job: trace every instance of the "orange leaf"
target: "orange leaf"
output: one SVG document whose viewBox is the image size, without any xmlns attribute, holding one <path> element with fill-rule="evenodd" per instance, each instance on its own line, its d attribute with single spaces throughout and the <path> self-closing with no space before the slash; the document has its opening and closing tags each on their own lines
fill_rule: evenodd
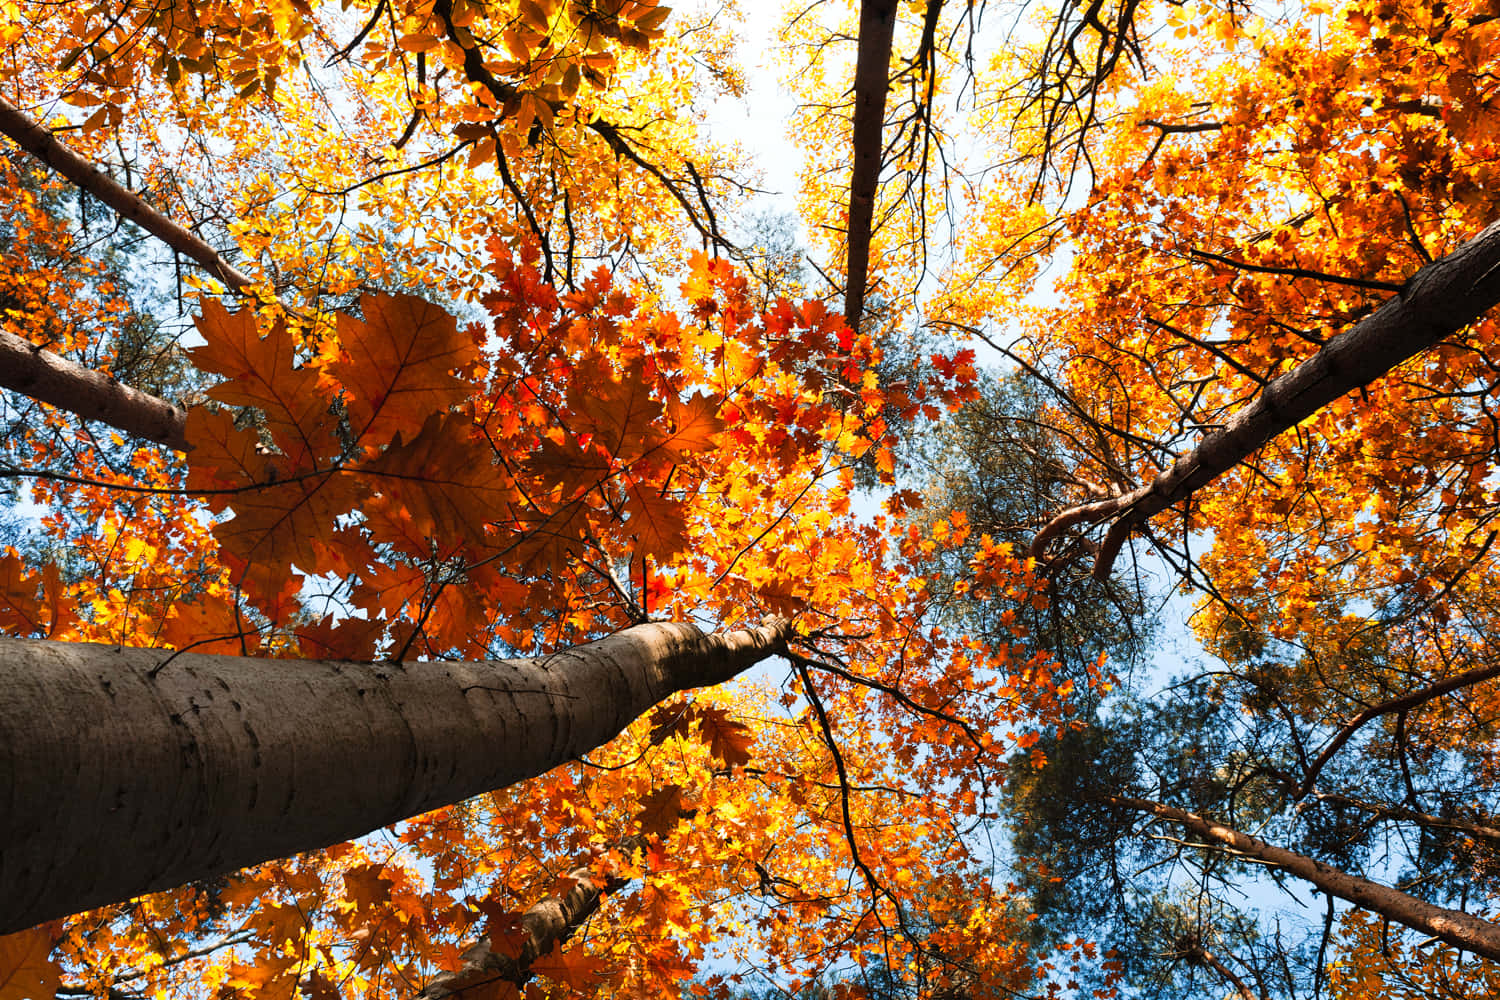
<svg viewBox="0 0 1500 1000">
<path fill-rule="evenodd" d="M 514 498 L 511 478 L 503 468 L 495 464 L 490 445 L 473 437 L 465 421 L 433 412 L 409 442 L 399 439 L 365 469 L 381 479 L 382 500 L 405 510 L 417 532 L 442 543 L 463 541 L 478 546 L 486 544 L 485 523 L 503 518 Z"/>
<path fill-rule="evenodd" d="M 365 864 L 352 867 L 344 873 L 345 898 L 354 903 L 358 911 L 368 910 L 390 901 L 394 881 L 382 874 L 384 866 L 376 864 Z"/>
<path fill-rule="evenodd" d="M 60 925 L 56 922 L 37 926 L 25 931 L 0 937 L 0 1000 L 51 1000 L 60 988 L 61 967 L 50 956 Z"/>
<path fill-rule="evenodd" d="M 635 817 L 643 833 L 664 837 L 668 835 L 679 820 L 683 811 L 683 788 L 675 784 L 669 784 L 641 799 L 642 810 Z"/>
<path fill-rule="evenodd" d="M 344 401 L 355 436 L 369 449 L 388 443 L 398 432 L 410 440 L 432 415 L 444 412 L 467 396 L 469 385 L 451 373 L 471 365 L 479 355 L 473 336 L 459 329 L 453 317 L 442 308 L 411 295 L 365 295 L 359 302 L 364 321 L 340 313 L 337 328 L 344 354 L 327 368 L 345 389 Z"/>
<path fill-rule="evenodd" d="M 25 573 L 25 564 L 15 555 L 7 554 L 0 558 L 0 627 L 24 635 L 30 635 L 42 631 L 42 602 L 37 596 L 37 576 Z"/>
<path fill-rule="evenodd" d="M 714 756 L 729 766 L 742 766 L 749 762 L 749 749 L 754 741 L 753 735 L 747 726 L 729 719 L 726 711 L 708 706 L 699 712 L 698 727 L 700 734 Z"/>
<path fill-rule="evenodd" d="M 603 979 L 608 975 L 609 965 L 604 959 L 555 948 L 551 952 L 533 961 L 530 966 L 531 971 L 563 983 L 577 991 L 591 993 L 595 992 Z"/>
<path fill-rule="evenodd" d="M 309 454 L 326 455 L 334 448 L 328 395 L 318 388 L 318 375 L 312 368 L 297 368 L 292 336 L 284 321 L 279 321 L 264 338 L 253 310 L 247 308 L 230 314 L 215 300 L 205 300 L 203 314 L 196 324 L 206 343 L 189 351 L 195 366 L 219 374 L 228 379 L 207 392 L 211 398 L 234 406 L 255 407 L 264 413 L 275 444 L 296 465 L 304 464 Z"/>
<path fill-rule="evenodd" d="M 626 527 L 637 539 L 640 547 L 638 551 L 658 556 L 669 556 L 682 550 L 686 544 L 687 525 L 680 502 L 659 496 L 654 489 L 631 482 L 624 505 L 629 517 Z"/>
</svg>

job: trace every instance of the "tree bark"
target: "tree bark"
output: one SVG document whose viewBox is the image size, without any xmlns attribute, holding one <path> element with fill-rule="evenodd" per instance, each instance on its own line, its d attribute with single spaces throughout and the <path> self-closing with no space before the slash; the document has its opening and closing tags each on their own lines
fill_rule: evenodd
<svg viewBox="0 0 1500 1000">
<path fill-rule="evenodd" d="M 1416 272 L 1401 290 L 1363 320 L 1331 340 L 1312 358 L 1266 385 L 1258 397 L 1234 415 L 1224 427 L 1207 435 L 1192 452 L 1173 463 L 1150 483 L 1118 497 L 1062 511 L 1035 536 L 1029 553 L 1040 560 L 1050 540 L 1077 524 L 1113 520 L 1096 557 L 1095 579 L 1107 579 L 1116 555 L 1132 531 L 1154 515 L 1175 505 L 1241 462 L 1278 434 L 1291 428 L 1341 396 L 1364 385 L 1473 322 L 1500 301 L 1500 222 L 1496 222 L 1452 253 Z"/>
<path fill-rule="evenodd" d="M 0 388 L 11 390 L 71 412 L 87 420 L 101 421 L 127 434 L 184 452 L 189 451 L 185 436 L 186 411 L 164 400 L 132 388 L 103 373 L 74 363 L 8 332 L 0 330 Z"/>
<path fill-rule="evenodd" d="M 591 864 L 583 864 L 568 872 L 567 879 L 573 883 L 565 894 L 549 897 L 530 907 L 521 917 L 522 933 L 518 953 L 514 956 L 495 950 L 489 936 L 480 938 L 464 952 L 458 969 L 438 975 L 415 996 L 415 1000 L 446 1000 L 503 980 L 520 988 L 531 978 L 530 966 L 567 940 L 600 905 L 604 897 L 627 884 L 627 880 L 608 874 L 600 876 Z M 645 837 L 635 835 L 623 839 L 615 847 L 625 855 L 645 849 Z"/>
<path fill-rule="evenodd" d="M 721 683 L 785 648 L 789 625 L 777 620 L 750 630 L 708 636 L 689 623 L 639 625 L 597 642 L 532 660 L 390 664 L 262 659 L 29 640 L 0 642 L 0 935 L 80 910 L 346 840 L 414 815 L 540 774 L 608 741 L 654 704 L 680 690 Z"/>
<path fill-rule="evenodd" d="M 164 242 L 174 250 L 193 260 L 233 291 L 242 291 L 253 283 L 252 279 L 231 265 L 205 241 L 152 207 L 139 195 L 123 187 L 89 161 L 63 145 L 47 127 L 33 120 L 18 108 L 0 97 L 0 134 L 6 135 L 44 164 Z"/>
<path fill-rule="evenodd" d="M 852 171 L 846 237 L 847 254 L 845 319 L 851 329 L 859 330 L 866 291 L 874 206 L 883 156 L 884 121 L 894 27 L 898 5 L 895 0 L 862 0 L 854 84 Z"/>
<path fill-rule="evenodd" d="M 1273 865 L 1331 895 L 1436 938 L 1456 948 L 1500 962 L 1500 927 L 1466 912 L 1438 906 L 1387 886 L 1340 871 L 1309 857 L 1276 846 L 1196 814 L 1153 801 L 1119 796 L 1100 796 L 1103 803 L 1146 813 L 1179 825 L 1208 842 Z"/>
</svg>

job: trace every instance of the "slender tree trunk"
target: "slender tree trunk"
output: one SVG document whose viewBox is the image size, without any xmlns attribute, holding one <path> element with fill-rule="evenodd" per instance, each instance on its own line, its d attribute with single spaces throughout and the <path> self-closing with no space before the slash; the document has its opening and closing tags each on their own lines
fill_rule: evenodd
<svg viewBox="0 0 1500 1000">
<path fill-rule="evenodd" d="M 1153 801 L 1119 796 L 1100 796 L 1103 803 L 1142 812 L 1179 825 L 1207 841 L 1274 866 L 1309 883 L 1324 892 L 1443 941 L 1456 948 L 1500 962 L 1500 926 L 1465 912 L 1437 906 L 1388 886 L 1340 871 L 1309 857 L 1267 843 L 1257 838 L 1190 812 Z"/>
<path fill-rule="evenodd" d="M 859 330 L 866 291 L 875 199 L 883 157 L 883 132 L 894 26 L 898 7 L 896 0 L 862 0 L 854 86 L 852 173 L 846 234 L 847 262 L 845 318 L 851 329 Z"/>
<path fill-rule="evenodd" d="M 1378 378 L 1392 368 L 1462 329 L 1500 302 L 1500 225 L 1498 221 L 1450 254 L 1416 272 L 1402 290 L 1353 327 L 1329 341 L 1318 353 L 1291 371 L 1269 382 L 1255 400 L 1236 413 L 1223 428 L 1207 435 L 1194 450 L 1157 475 L 1152 482 L 1121 496 L 1065 510 L 1052 519 L 1034 538 L 1030 554 L 1041 559 L 1050 540 L 1074 526 L 1113 520 L 1098 553 L 1094 576 L 1105 580 L 1123 543 L 1138 525 L 1186 498 L 1244 460 L 1278 434 L 1293 427 L 1339 397 Z"/>
<path fill-rule="evenodd" d="M 76 364 L 4 330 L 0 330 L 0 388 L 11 390 L 74 413 L 85 419 L 101 421 L 130 435 L 185 452 L 189 449 L 185 437 L 186 411 L 164 400 L 124 385 L 109 375 Z"/>
<path fill-rule="evenodd" d="M 46 126 L 37 122 L 0 96 L 0 131 L 44 164 L 61 174 L 68 180 L 161 240 L 174 250 L 194 261 L 233 291 L 240 292 L 252 284 L 252 279 L 231 265 L 204 240 L 156 210 L 139 195 L 123 187 L 85 158 L 64 146 Z"/>
<path fill-rule="evenodd" d="M 503 981 L 521 987 L 531 978 L 530 966 L 567 940 L 598 908 L 605 896 L 626 885 L 628 880 L 607 874 L 600 876 L 593 865 L 585 863 L 568 872 L 567 879 L 572 885 L 565 894 L 548 897 L 530 908 L 521 916 L 522 935 L 518 954 L 514 956 L 495 950 L 489 937 L 480 938 L 464 952 L 458 969 L 438 975 L 416 995 L 415 1000 L 444 1000 Z M 615 847 L 624 855 L 645 849 L 646 838 L 636 835 L 622 839 Z"/>
<path fill-rule="evenodd" d="M 746 631 L 707 635 L 689 623 L 639 625 L 597 642 L 534 660 L 389 664 L 262 659 L 29 640 L 0 642 L 0 934 L 98 905 L 346 840 L 404 818 L 532 777 L 605 743 L 660 700 L 680 690 L 721 683 L 784 648 L 790 627 L 778 621 Z"/>
</svg>

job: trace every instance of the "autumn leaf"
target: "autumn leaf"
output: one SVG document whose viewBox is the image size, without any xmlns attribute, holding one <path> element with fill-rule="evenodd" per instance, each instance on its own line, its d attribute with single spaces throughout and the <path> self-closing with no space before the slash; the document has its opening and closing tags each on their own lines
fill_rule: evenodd
<svg viewBox="0 0 1500 1000">
<path fill-rule="evenodd" d="M 660 433 L 657 423 L 663 413 L 663 404 L 654 397 L 643 376 L 643 366 L 638 363 L 632 366 L 622 380 L 610 377 L 591 383 L 581 380 L 574 385 L 570 394 L 574 406 L 581 416 L 572 429 L 576 435 L 589 434 L 594 445 L 610 458 L 621 463 L 629 463 L 649 450 Z"/>
<path fill-rule="evenodd" d="M 356 911 L 363 912 L 390 901 L 394 882 L 383 874 L 384 865 L 366 864 L 351 867 L 344 872 L 344 897 L 355 906 Z"/>
<path fill-rule="evenodd" d="M 37 926 L 25 931 L 0 937 L 0 1000 L 51 1000 L 60 988 L 61 968 L 50 956 L 60 925 L 54 923 Z"/>
<path fill-rule="evenodd" d="M 639 546 L 638 552 L 666 558 L 682 550 L 686 543 L 687 523 L 680 503 L 670 498 L 660 496 L 653 488 L 631 481 L 623 507 L 628 515 L 625 527 L 637 539 Z"/>
<path fill-rule="evenodd" d="M 685 788 L 675 784 L 668 784 L 652 792 L 641 800 L 641 811 L 634 816 L 642 832 L 660 837 L 666 837 L 680 820 L 683 810 Z"/>
<path fill-rule="evenodd" d="M 206 301 L 197 326 L 206 343 L 188 350 L 196 366 L 227 379 L 209 390 L 210 398 L 235 406 L 261 409 L 277 448 L 297 466 L 311 464 L 312 457 L 325 455 L 336 449 L 327 395 L 320 390 L 318 372 L 309 366 L 298 367 L 291 332 L 283 319 L 263 336 L 255 312 L 248 308 L 231 313 L 212 299 Z"/>
<path fill-rule="evenodd" d="M 714 707 L 701 709 L 698 715 L 697 725 L 700 734 L 714 756 L 730 767 L 740 767 L 749 762 L 749 749 L 755 740 L 747 725 L 730 720 L 727 711 Z"/>
<path fill-rule="evenodd" d="M 204 593 L 191 600 L 174 603 L 158 636 L 160 643 L 174 649 L 190 649 L 195 652 L 253 656 L 260 646 L 260 638 L 238 611 L 232 601 L 217 593 Z"/>
<path fill-rule="evenodd" d="M 510 475 L 494 461 L 490 446 L 473 436 L 467 424 L 459 418 L 433 412 L 409 439 L 397 438 L 386 451 L 366 465 L 364 471 L 380 483 L 381 495 L 376 502 L 401 509 L 419 534 L 441 540 L 463 541 L 478 547 L 486 544 L 486 523 L 505 519 L 516 496 Z"/>
<path fill-rule="evenodd" d="M 684 402 L 672 396 L 667 403 L 667 410 L 673 429 L 654 447 L 670 462 L 683 462 L 692 454 L 705 452 L 717 447 L 717 435 L 724 429 L 724 422 L 718 414 L 718 402 L 707 394 L 697 393 Z"/>
<path fill-rule="evenodd" d="M 459 329 L 450 313 L 418 297 L 403 295 L 362 295 L 359 305 L 363 320 L 341 313 L 338 318 L 338 338 L 344 353 L 326 368 L 344 389 L 344 403 L 355 436 L 368 452 L 387 443 L 400 433 L 410 442 L 433 416 L 443 413 L 466 397 L 469 385 L 452 373 L 469 367 L 479 355 L 472 335 Z"/>
<path fill-rule="evenodd" d="M 39 581 L 35 574 L 27 574 L 24 564 L 15 554 L 8 553 L 0 557 L 0 627 L 24 635 L 29 635 L 43 630 L 42 602 L 37 595 Z"/>
<path fill-rule="evenodd" d="M 575 948 L 564 949 L 555 947 L 552 951 L 533 961 L 530 967 L 531 971 L 567 985 L 574 990 L 590 992 L 598 988 L 602 980 L 609 975 L 610 965 L 605 959 L 582 954 Z"/>
</svg>

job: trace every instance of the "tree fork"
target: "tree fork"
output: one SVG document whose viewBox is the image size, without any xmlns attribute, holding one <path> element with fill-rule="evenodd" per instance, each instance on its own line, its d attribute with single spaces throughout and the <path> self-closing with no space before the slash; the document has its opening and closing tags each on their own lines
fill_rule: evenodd
<svg viewBox="0 0 1500 1000">
<path fill-rule="evenodd" d="M 649 623 L 547 657 L 483 662 L 370 663 L 267 659 L 19 639 L 0 642 L 0 935 L 77 911 L 350 839 L 402 819 L 535 776 L 607 742 L 656 703 L 678 691 L 725 682 L 754 664 L 784 651 L 791 625 L 776 619 L 753 629 L 709 635 L 689 623 Z"/>
<path fill-rule="evenodd" d="M 1307 361 L 1267 384 L 1256 399 L 1236 413 L 1224 427 L 1205 436 L 1198 446 L 1140 488 L 1106 500 L 1074 507 L 1057 514 L 1035 537 L 1029 550 L 1032 557 L 1044 560 L 1047 543 L 1073 526 L 1112 520 L 1096 559 L 1094 578 L 1107 580 L 1116 556 L 1133 530 L 1151 517 L 1184 500 L 1244 460 L 1277 435 L 1293 427 L 1339 397 L 1364 385 L 1472 323 L 1500 301 L 1500 222 L 1495 222 L 1450 254 L 1418 270 L 1398 293 L 1357 324 L 1335 337 Z"/>
<path fill-rule="evenodd" d="M 1322 891 L 1408 927 L 1430 935 L 1454 947 L 1500 962 L 1500 926 L 1462 911 L 1438 906 L 1393 888 L 1333 868 L 1314 859 L 1274 845 L 1194 813 L 1149 800 L 1109 795 L 1097 797 L 1098 802 L 1145 813 L 1173 823 L 1216 845 L 1265 862 L 1315 886 Z"/>
</svg>

